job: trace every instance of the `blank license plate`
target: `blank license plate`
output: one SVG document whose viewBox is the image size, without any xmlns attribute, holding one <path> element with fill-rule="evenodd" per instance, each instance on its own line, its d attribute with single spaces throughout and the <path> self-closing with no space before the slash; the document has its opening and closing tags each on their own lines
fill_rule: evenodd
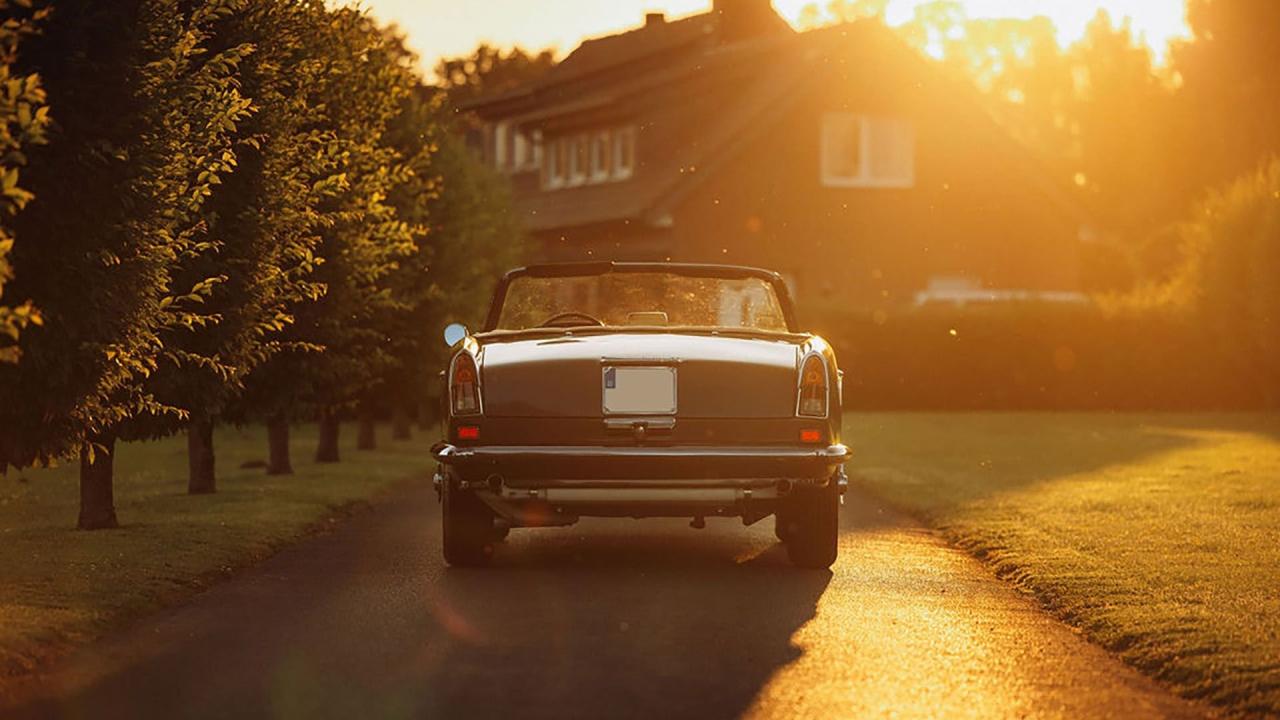
<svg viewBox="0 0 1280 720">
<path fill-rule="evenodd" d="M 648 415 L 674 415 L 676 411 L 676 392 L 677 382 L 676 367 L 617 367 L 604 367 L 603 380 L 603 407 L 605 414 Z"/>
</svg>

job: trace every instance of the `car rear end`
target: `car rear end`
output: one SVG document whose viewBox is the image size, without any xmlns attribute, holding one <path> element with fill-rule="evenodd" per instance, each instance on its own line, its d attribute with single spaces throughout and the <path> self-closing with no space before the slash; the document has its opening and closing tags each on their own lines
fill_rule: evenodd
<svg viewBox="0 0 1280 720">
<path fill-rule="evenodd" d="M 804 497 L 819 496 L 834 506 L 843 485 L 848 450 L 840 441 L 840 376 L 832 349 L 820 338 L 795 333 L 695 328 L 598 328 L 534 333 L 483 333 L 465 340 L 448 369 L 448 440 L 434 450 L 441 467 L 437 483 L 482 504 L 502 527 L 569 526 L 582 517 L 691 517 L 696 524 L 711 516 L 741 517 L 748 525 L 778 513 L 781 518 Z"/>
</svg>

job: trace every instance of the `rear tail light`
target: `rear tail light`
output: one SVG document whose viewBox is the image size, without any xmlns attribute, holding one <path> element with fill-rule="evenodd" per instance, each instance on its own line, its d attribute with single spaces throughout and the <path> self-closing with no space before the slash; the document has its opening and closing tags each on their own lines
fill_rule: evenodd
<svg viewBox="0 0 1280 720">
<path fill-rule="evenodd" d="M 455 359 L 450 374 L 450 390 L 451 408 L 454 415 L 459 416 L 479 415 L 481 411 L 481 398 L 478 371 L 474 358 L 467 352 L 459 354 Z"/>
<path fill-rule="evenodd" d="M 825 418 L 828 413 L 828 381 L 826 365 L 819 355 L 809 355 L 802 364 L 801 370 L 798 407 L 797 414 L 802 417 Z"/>
<path fill-rule="evenodd" d="M 801 442 L 807 444 L 816 444 L 821 442 L 823 437 L 822 432 L 816 429 L 805 429 L 801 431 L 800 436 Z"/>
<path fill-rule="evenodd" d="M 459 440 L 470 440 L 472 441 L 480 439 L 480 428 L 477 426 L 465 426 L 458 426 L 457 435 Z"/>
</svg>

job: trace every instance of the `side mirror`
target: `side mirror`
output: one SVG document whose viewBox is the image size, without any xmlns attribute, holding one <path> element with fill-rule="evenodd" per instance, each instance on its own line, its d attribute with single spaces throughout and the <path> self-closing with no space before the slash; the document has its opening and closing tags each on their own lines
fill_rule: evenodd
<svg viewBox="0 0 1280 720">
<path fill-rule="evenodd" d="M 453 347 L 457 345 L 467 338 L 470 333 L 466 326 L 458 323 L 454 323 L 447 326 L 444 331 L 444 339 L 448 347 Z"/>
</svg>

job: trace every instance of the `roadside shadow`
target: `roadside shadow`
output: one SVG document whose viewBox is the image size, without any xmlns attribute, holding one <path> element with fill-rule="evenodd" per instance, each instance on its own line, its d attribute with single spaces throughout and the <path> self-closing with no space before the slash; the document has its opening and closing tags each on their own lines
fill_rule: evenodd
<svg viewBox="0 0 1280 720">
<path fill-rule="evenodd" d="M 634 527 L 588 523 L 585 530 L 536 535 L 502 550 L 495 568 L 483 571 L 449 571 L 438 581 L 434 612 L 451 633 L 446 647 L 428 659 L 434 692 L 422 709 L 427 715 L 494 717 L 739 717 L 745 712 L 772 676 L 801 655 L 791 636 L 814 617 L 819 600 L 831 580 L 830 572 L 801 571 L 789 566 L 784 550 L 759 528 L 745 539 L 742 531 L 699 533 L 665 524 L 660 531 L 635 532 Z"/>
</svg>

